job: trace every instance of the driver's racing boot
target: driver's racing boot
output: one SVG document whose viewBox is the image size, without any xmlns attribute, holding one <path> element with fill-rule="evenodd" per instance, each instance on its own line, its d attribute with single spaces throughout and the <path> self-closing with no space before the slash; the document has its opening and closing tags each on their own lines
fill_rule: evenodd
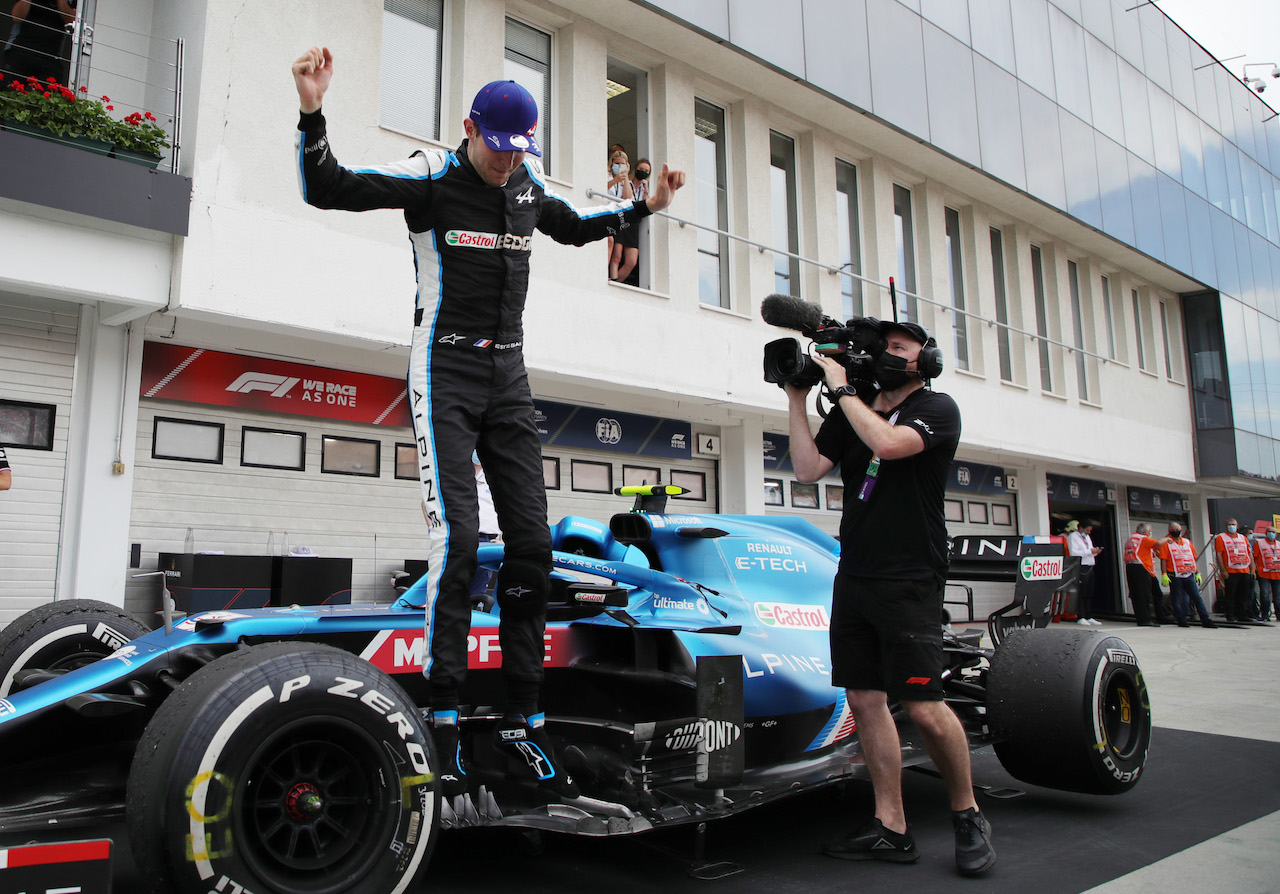
<svg viewBox="0 0 1280 894">
<path fill-rule="evenodd" d="M 519 714 L 508 714 L 500 721 L 495 729 L 495 742 L 499 751 L 508 757 L 509 763 L 521 768 L 520 774 L 535 778 L 540 785 L 567 799 L 579 797 L 580 790 L 563 765 L 556 757 L 544 725 L 545 717 L 543 712 L 527 716 Z"/>
<path fill-rule="evenodd" d="M 436 747 L 439 763 L 438 777 L 440 781 L 442 796 L 448 800 L 467 792 L 467 780 L 460 751 L 460 734 L 458 726 L 458 712 L 454 710 L 433 711 L 429 717 L 433 740 Z"/>
</svg>

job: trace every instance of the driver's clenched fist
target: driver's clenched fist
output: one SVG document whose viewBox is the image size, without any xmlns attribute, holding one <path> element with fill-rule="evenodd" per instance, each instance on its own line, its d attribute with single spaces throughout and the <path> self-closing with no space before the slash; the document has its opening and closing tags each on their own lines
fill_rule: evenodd
<svg viewBox="0 0 1280 894">
<path fill-rule="evenodd" d="M 319 110 L 333 74 L 333 56 L 328 48 L 312 47 L 292 63 L 292 71 L 300 101 L 300 112 L 311 113 Z"/>
</svg>

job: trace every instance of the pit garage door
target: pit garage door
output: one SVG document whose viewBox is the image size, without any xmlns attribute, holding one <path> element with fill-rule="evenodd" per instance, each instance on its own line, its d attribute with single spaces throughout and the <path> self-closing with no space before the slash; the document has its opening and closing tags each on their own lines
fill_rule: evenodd
<svg viewBox="0 0 1280 894">
<path fill-rule="evenodd" d="M 4 444 L 13 473 L 13 488 L 0 496 L 0 627 L 27 610 L 54 599 L 60 535 L 69 423 L 77 346 L 79 306 L 55 301 L 0 294 L 0 443 Z M 45 423 L 52 421 L 51 437 Z"/>
</svg>

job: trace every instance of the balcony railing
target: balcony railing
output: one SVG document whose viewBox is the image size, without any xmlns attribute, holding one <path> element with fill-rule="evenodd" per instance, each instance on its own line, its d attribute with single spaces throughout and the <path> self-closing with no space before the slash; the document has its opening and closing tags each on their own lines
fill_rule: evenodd
<svg viewBox="0 0 1280 894">
<path fill-rule="evenodd" d="M 23 64 L 13 65 L 14 53 L 5 54 L 4 70 L 6 85 L 16 79 L 21 82 L 34 72 L 42 82 L 51 74 L 61 84 L 69 85 L 77 96 L 91 100 L 110 97 L 102 102 L 112 117 L 119 121 L 134 113 L 154 115 L 154 123 L 165 132 L 170 147 L 161 151 L 160 169 L 176 173 L 181 162 L 182 96 L 184 69 L 184 41 L 179 38 L 163 38 L 130 30 L 100 17 L 92 24 L 78 17 L 66 26 L 59 51 L 29 49 L 18 57 Z M 55 30 L 38 23 L 23 21 L 17 34 L 3 33 L 6 43 L 20 43 L 37 32 Z M 31 42 L 46 47 L 55 41 L 37 40 Z M 45 135 L 43 139 L 59 141 L 57 135 Z"/>
</svg>

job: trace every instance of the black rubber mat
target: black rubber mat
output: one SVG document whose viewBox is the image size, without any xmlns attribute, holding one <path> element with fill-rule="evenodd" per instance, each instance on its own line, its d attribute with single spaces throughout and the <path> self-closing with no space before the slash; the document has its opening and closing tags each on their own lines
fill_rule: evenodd
<svg viewBox="0 0 1280 894">
<path fill-rule="evenodd" d="M 1130 794 L 1105 799 L 1022 786 L 1005 773 L 992 752 L 974 754 L 974 783 L 995 789 L 1016 788 L 1024 794 L 1007 800 L 979 794 L 979 804 L 993 823 L 998 864 L 981 879 L 960 879 L 953 868 L 953 841 L 943 784 L 931 775 L 906 771 L 903 796 L 922 857 L 914 866 L 843 862 L 822 856 L 820 843 L 850 830 L 873 812 L 870 784 L 852 783 L 843 791 L 812 793 L 707 825 L 700 861 L 695 861 L 698 834 L 693 826 L 608 840 L 548 834 L 533 836 L 493 829 L 451 832 L 442 835 L 420 891 L 620 894 L 662 892 L 815 892 L 904 889 L 916 894 L 967 892 L 1074 894 L 1119 877 L 1280 809 L 1280 744 L 1160 728 L 1155 730 L 1145 778 Z M 23 842 L 111 837 L 115 840 L 113 892 L 137 890 L 137 872 L 129 856 L 123 824 L 93 829 L 64 829 L 55 835 L 22 835 Z M 714 880 L 692 877 L 694 868 L 709 876 L 737 869 L 735 874 Z"/>
</svg>

